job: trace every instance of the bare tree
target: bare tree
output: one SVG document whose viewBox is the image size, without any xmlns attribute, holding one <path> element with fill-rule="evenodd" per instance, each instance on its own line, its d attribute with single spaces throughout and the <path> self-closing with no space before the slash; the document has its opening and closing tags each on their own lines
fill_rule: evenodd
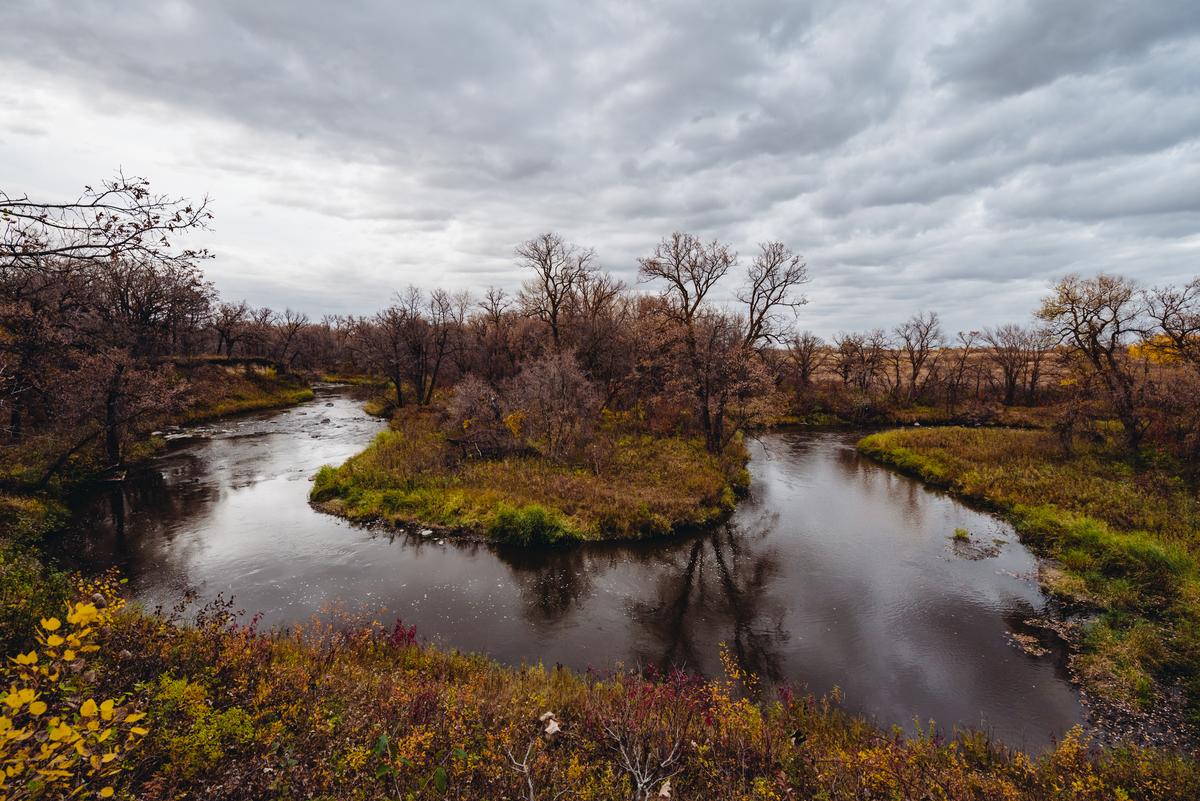
<svg viewBox="0 0 1200 801">
<path fill-rule="evenodd" d="M 666 284 L 660 308 L 677 327 L 684 351 L 682 355 L 689 369 L 687 378 L 698 412 L 700 424 L 710 451 L 719 452 L 725 440 L 722 420 L 714 418 L 713 391 L 715 387 L 712 379 L 718 363 L 713 346 L 724 341 L 729 326 L 723 322 L 712 320 L 702 342 L 697 330 L 706 296 L 736 262 L 737 254 L 728 246 L 716 240 L 706 244 L 689 233 L 675 232 L 658 244 L 653 255 L 640 261 L 640 274 L 644 280 L 660 280 Z"/>
<path fill-rule="evenodd" d="M 961 399 L 968 380 L 968 374 L 975 348 L 981 335 L 978 331 L 971 331 L 965 332 L 959 331 L 957 336 L 944 386 L 947 412 L 953 415 Z"/>
<path fill-rule="evenodd" d="M 174 234 L 188 230 L 205 228 L 212 216 L 208 209 L 208 197 L 196 203 L 151 193 L 147 180 L 118 173 L 115 179 L 104 182 L 98 190 L 88 186 L 75 201 L 55 203 L 34 200 L 25 195 L 11 195 L 0 189 L 0 269 L 56 269 L 85 262 L 112 263 L 122 259 L 134 262 L 175 262 L 189 263 L 207 256 L 204 250 L 173 250 L 170 239 Z"/>
<path fill-rule="evenodd" d="M 428 383 L 421 402 L 426 405 L 432 402 L 433 396 L 446 356 L 457 343 L 456 338 L 460 331 L 467 304 L 458 300 L 445 290 L 439 288 L 430 293 L 428 324 Z"/>
<path fill-rule="evenodd" d="M 919 312 L 895 329 L 899 344 L 899 349 L 908 367 L 907 383 L 908 391 L 908 402 L 912 402 L 922 395 L 927 381 L 939 357 L 940 349 L 944 341 L 937 312 Z"/>
<path fill-rule="evenodd" d="M 524 314 L 542 320 L 549 325 L 554 350 L 559 350 L 561 342 L 560 325 L 580 283 L 592 267 L 595 256 L 593 249 L 581 249 L 575 245 L 566 243 L 558 233 L 546 232 L 517 246 L 515 253 L 520 263 L 535 273 L 522 289 L 519 297 Z"/>
<path fill-rule="evenodd" d="M 776 241 L 759 244 L 760 251 L 748 269 L 748 285 L 736 295 L 747 307 L 747 324 L 744 341 L 748 346 L 757 347 L 777 342 L 785 330 L 779 313 L 785 309 L 795 311 L 807 302 L 807 298 L 795 293 L 796 289 L 809 281 L 806 263 L 783 243 Z"/>
<path fill-rule="evenodd" d="M 664 295 L 670 312 L 680 322 L 690 327 L 710 291 L 728 272 L 736 262 L 737 254 L 728 246 L 716 240 L 706 244 L 691 234 L 676 231 L 658 244 L 652 256 L 639 260 L 639 273 L 643 280 L 660 280 L 666 284 Z"/>
<path fill-rule="evenodd" d="M 371 368 L 389 379 L 393 386 L 395 406 L 402 408 L 405 404 L 404 384 L 411 355 L 408 343 L 407 330 L 409 323 L 407 311 L 398 305 L 394 304 L 376 313 L 372 318 L 360 318 L 354 321 L 351 336 L 363 358 Z"/>
<path fill-rule="evenodd" d="M 844 386 L 851 386 L 865 395 L 870 395 L 884 373 L 885 356 L 889 350 L 887 334 L 881 328 L 865 333 L 850 332 L 837 334 L 834 339 L 836 365 Z"/>
<path fill-rule="evenodd" d="M 301 332 L 309 325 L 309 318 L 306 314 L 287 308 L 282 316 L 278 319 L 275 331 L 275 342 L 273 350 L 273 359 L 285 370 L 290 370 L 299 356 L 297 346 Z"/>
<path fill-rule="evenodd" d="M 236 345 L 244 339 L 247 334 L 247 322 L 249 315 L 249 309 L 247 304 L 244 300 L 238 303 L 221 303 L 212 317 L 212 326 L 217 335 L 217 353 L 232 357 Z"/>
<path fill-rule="evenodd" d="M 1146 293 L 1145 299 L 1148 317 L 1155 326 L 1143 330 L 1143 334 L 1153 343 L 1155 337 L 1162 337 L 1173 354 L 1200 372 L 1200 276 L 1179 288 L 1171 286 L 1152 289 Z"/>
<path fill-rule="evenodd" d="M 823 339 L 810 331 L 805 330 L 795 334 L 787 341 L 787 358 L 795 376 L 797 389 L 802 391 L 811 386 L 813 378 L 825 362 L 827 355 L 826 345 Z"/>
<path fill-rule="evenodd" d="M 1010 406 L 1015 403 L 1018 389 L 1024 386 L 1027 372 L 1030 368 L 1033 352 L 1037 346 L 1033 332 L 1018 324 L 1004 324 L 993 329 L 988 327 L 983 333 L 983 338 L 988 346 L 988 357 L 1000 371 L 1004 406 Z"/>
</svg>

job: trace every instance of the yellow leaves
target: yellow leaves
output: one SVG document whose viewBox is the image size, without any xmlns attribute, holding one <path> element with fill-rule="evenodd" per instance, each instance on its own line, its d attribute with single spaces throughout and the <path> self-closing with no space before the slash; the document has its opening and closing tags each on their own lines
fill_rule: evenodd
<svg viewBox="0 0 1200 801">
<path fill-rule="evenodd" d="M 126 736 L 125 747 L 148 732 L 146 728 L 129 725 L 145 717 L 144 713 L 126 714 L 114 699 L 87 697 L 81 689 L 95 680 L 79 661 L 100 648 L 93 640 L 98 628 L 110 622 L 109 611 L 92 603 L 69 604 L 65 623 L 57 617 L 42 618 L 34 636 L 44 649 L 40 659 L 37 651 L 19 654 L 0 666 L 0 681 L 10 689 L 0 692 L 0 708 L 10 713 L 0 718 L 0 797 L 7 797 L 3 791 L 7 780 L 20 784 L 35 780 L 47 788 L 46 797 L 75 797 L 93 787 L 91 797 L 111 798 L 116 788 L 101 781 L 115 776 L 120 770 L 118 735 Z M 64 670 L 64 664 L 75 662 L 71 670 Z M 61 681 L 67 675 L 73 677 L 71 682 Z M 60 655 L 59 646 L 67 646 Z"/>
<path fill-rule="evenodd" d="M 503 424 L 513 437 L 520 438 L 526 416 L 524 410 L 518 410 L 511 413 L 503 418 Z"/>
<path fill-rule="evenodd" d="M 70 610 L 67 618 L 68 622 L 77 626 L 87 626 L 101 619 L 101 613 L 93 603 L 87 602 L 80 603 L 68 606 Z"/>
</svg>

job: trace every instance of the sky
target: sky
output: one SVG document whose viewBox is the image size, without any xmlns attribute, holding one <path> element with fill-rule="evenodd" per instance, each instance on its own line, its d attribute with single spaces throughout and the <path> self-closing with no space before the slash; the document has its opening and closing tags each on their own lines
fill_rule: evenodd
<svg viewBox="0 0 1200 801">
<path fill-rule="evenodd" d="M 60 201 L 123 170 L 174 196 L 212 197 L 213 229 L 187 240 L 216 254 L 204 269 L 225 298 L 320 314 L 372 313 L 407 284 L 479 291 L 491 285 L 515 289 L 525 278 L 512 253 L 518 243 L 548 229 L 595 250 L 603 267 L 635 285 L 637 260 L 675 229 L 729 242 L 741 253 L 740 267 L 720 288 L 719 299 L 731 299 L 759 241 L 782 240 L 806 258 L 812 278 L 796 325 L 822 333 L 892 326 L 918 310 L 938 311 L 948 333 L 1026 319 L 1052 280 L 1068 273 L 1116 272 L 1153 286 L 1200 275 L 1200 4 L 1193 0 L 1017 0 L 877 2 L 424 2 L 28 2 L 0 3 L 0 189 Z"/>
</svg>

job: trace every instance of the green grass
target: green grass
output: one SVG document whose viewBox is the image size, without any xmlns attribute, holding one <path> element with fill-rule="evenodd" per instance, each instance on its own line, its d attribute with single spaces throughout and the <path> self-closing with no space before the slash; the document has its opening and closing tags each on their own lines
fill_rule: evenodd
<svg viewBox="0 0 1200 801">
<path fill-rule="evenodd" d="M 1164 460 L 1143 460 L 1148 466 L 1134 467 L 1113 444 L 1080 445 L 1070 456 L 1063 453 L 1054 435 L 1041 431 L 950 427 L 934 429 L 903 429 L 871 435 L 858 442 L 863 453 L 1002 512 L 1014 523 L 1024 543 L 1056 562 L 1056 569 L 1043 572 L 1047 589 L 1063 599 L 1097 608 L 1102 614 L 1085 634 L 1077 666 L 1082 678 L 1092 689 L 1113 702 L 1144 709 L 1154 702 L 1153 681 L 1182 681 L 1195 717 L 1200 709 L 1200 508 L 1195 491 Z"/>
<path fill-rule="evenodd" d="M 733 508 L 737 493 L 747 482 L 745 449 L 738 442 L 728 456 L 720 459 L 706 452 L 701 442 L 674 437 L 603 433 L 603 453 L 592 467 L 560 464 L 537 456 L 522 455 L 501 459 L 459 459 L 427 416 L 406 415 L 393 422 L 398 428 L 381 433 L 366 450 L 339 467 L 326 466 L 317 473 L 310 498 L 327 509 L 357 521 L 380 520 L 394 524 L 418 524 L 483 533 L 499 541 L 523 544 L 544 544 L 581 540 L 626 539 L 669 534 L 679 529 L 713 523 Z"/>
<path fill-rule="evenodd" d="M 287 384 L 278 385 L 259 380 L 245 380 L 226 388 L 218 396 L 201 398 L 184 412 L 178 422 L 182 424 L 198 423 L 229 415 L 296 405 L 314 399 L 314 392 L 310 387 Z"/>
</svg>

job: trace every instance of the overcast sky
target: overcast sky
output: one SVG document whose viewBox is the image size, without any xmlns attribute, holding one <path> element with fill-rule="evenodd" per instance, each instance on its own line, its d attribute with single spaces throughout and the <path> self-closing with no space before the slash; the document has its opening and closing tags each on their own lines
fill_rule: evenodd
<svg viewBox="0 0 1200 801">
<path fill-rule="evenodd" d="M 1049 281 L 1068 272 L 1116 271 L 1153 285 L 1200 274 L 1200 4 L 1194 0 L 993 0 L 989 2 L 589 2 L 153 2 L 11 2 L 0 5 L 0 187 L 49 199 L 65 198 L 123 168 L 165 193 L 213 197 L 214 230 L 193 240 L 217 254 L 205 268 L 224 296 L 319 314 L 371 312 L 406 284 L 478 289 L 521 282 L 511 253 L 516 243 L 548 228 L 596 249 L 605 268 L 636 281 L 636 260 L 673 229 L 731 241 L 747 262 L 761 240 L 781 239 L 806 256 L 813 278 L 800 324 L 823 333 L 893 324 L 918 309 L 939 311 L 949 331 L 1026 318 Z"/>
</svg>

